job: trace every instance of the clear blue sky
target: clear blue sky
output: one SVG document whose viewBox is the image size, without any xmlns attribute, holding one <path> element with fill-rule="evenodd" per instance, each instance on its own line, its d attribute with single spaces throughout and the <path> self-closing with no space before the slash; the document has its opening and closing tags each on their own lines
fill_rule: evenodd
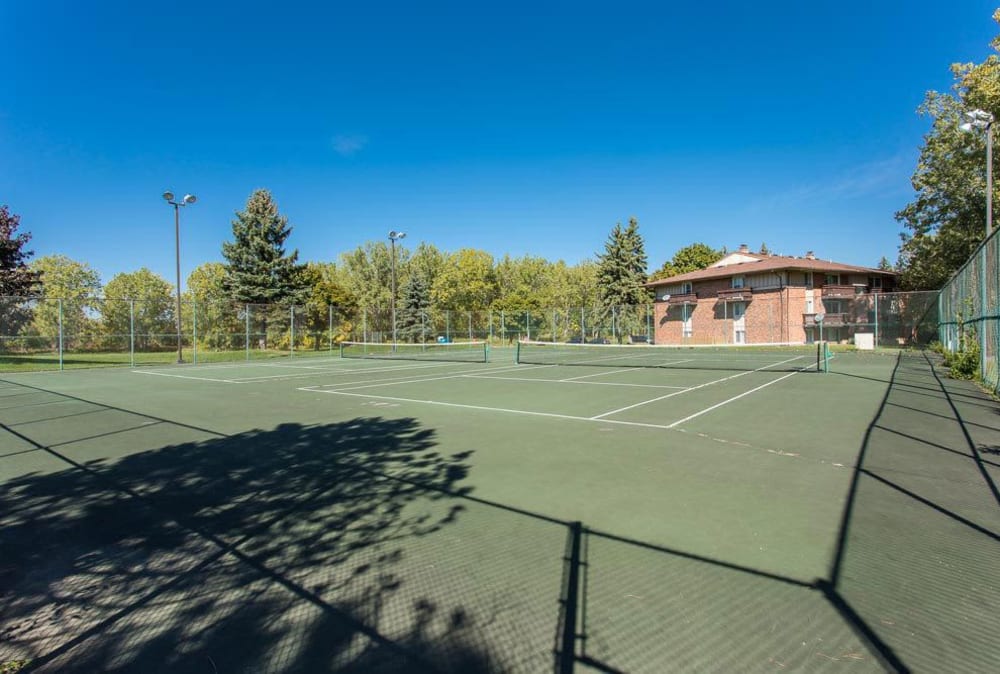
<svg viewBox="0 0 1000 674">
<path fill-rule="evenodd" d="M 255 187 L 269 187 L 295 229 L 289 241 L 304 260 L 328 261 L 393 229 L 407 230 L 411 247 L 423 239 L 449 251 L 475 246 L 499 256 L 531 254 L 575 263 L 598 252 L 615 222 L 638 216 L 652 271 L 682 246 L 699 240 L 715 247 L 766 243 L 772 251 L 874 265 L 884 255 L 895 261 L 900 229 L 892 215 L 912 197 L 909 180 L 928 121 L 914 114 L 926 90 L 950 88 L 949 63 L 985 59 L 996 31 L 990 3 L 976 1 L 689 3 L 648 2 L 263 3 L 0 2 L 0 200 L 21 215 L 37 256 L 58 253 L 92 264 L 107 283 L 115 273 L 146 266 L 170 280 L 174 279 L 173 212 L 159 198 L 164 189 L 197 194 L 200 202 L 182 213 L 182 273 L 220 257 L 220 244 L 231 237 L 230 219 Z"/>
</svg>

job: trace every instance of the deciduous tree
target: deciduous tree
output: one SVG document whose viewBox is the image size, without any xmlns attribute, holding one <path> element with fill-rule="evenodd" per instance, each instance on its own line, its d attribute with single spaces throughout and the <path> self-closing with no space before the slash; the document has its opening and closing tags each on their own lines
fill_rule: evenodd
<svg viewBox="0 0 1000 674">
<path fill-rule="evenodd" d="M 120 273 L 112 278 L 104 288 L 104 301 L 101 305 L 101 326 L 107 347 L 115 349 L 129 349 L 129 337 L 134 328 L 136 349 L 146 350 L 169 346 L 176 348 L 175 309 L 172 297 L 173 285 L 144 267 L 134 272 Z"/>
<path fill-rule="evenodd" d="M 983 132 L 965 133 L 958 127 L 967 120 L 964 113 L 975 108 L 1000 116 L 1000 56 L 992 54 L 982 62 L 951 65 L 954 81 L 951 94 L 929 91 L 917 112 L 932 119 L 931 130 L 925 135 L 917 165 L 911 180 L 916 193 L 914 200 L 895 215 L 906 229 L 902 234 L 898 267 L 901 272 L 901 285 L 906 289 L 938 289 L 967 260 L 985 235 L 985 137 Z M 999 37 L 992 42 L 994 50 L 1000 49 Z M 1000 23 L 1000 9 L 993 16 Z"/>
</svg>

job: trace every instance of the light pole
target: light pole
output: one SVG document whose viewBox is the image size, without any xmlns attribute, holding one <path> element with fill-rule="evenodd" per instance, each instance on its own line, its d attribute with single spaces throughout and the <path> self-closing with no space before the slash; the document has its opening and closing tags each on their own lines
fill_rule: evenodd
<svg viewBox="0 0 1000 674">
<path fill-rule="evenodd" d="M 177 363 L 183 363 L 182 350 L 181 298 L 180 254 L 179 241 L 179 208 L 196 202 L 197 198 L 193 195 L 189 194 L 185 195 L 180 202 L 174 200 L 174 193 L 167 191 L 162 195 L 166 202 L 174 207 L 175 213 L 175 242 L 176 264 L 176 320 L 177 342 Z"/>
<path fill-rule="evenodd" d="M 393 349 L 394 351 L 397 339 L 396 312 L 396 271 L 395 267 L 396 259 L 395 245 L 397 240 L 405 238 L 405 232 L 398 232 L 393 230 L 389 232 L 388 236 L 391 243 L 391 301 L 392 339 Z"/>
<path fill-rule="evenodd" d="M 968 121 L 960 125 L 961 130 L 969 132 L 976 128 L 986 129 L 987 148 L 986 169 L 986 237 L 988 238 L 992 232 L 992 191 L 992 126 L 994 122 L 994 114 L 979 109 L 964 113 Z"/>
</svg>

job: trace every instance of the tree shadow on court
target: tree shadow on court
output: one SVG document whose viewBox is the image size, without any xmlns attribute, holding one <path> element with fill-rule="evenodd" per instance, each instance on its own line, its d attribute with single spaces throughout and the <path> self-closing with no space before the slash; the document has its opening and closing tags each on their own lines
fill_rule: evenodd
<svg viewBox="0 0 1000 674">
<path fill-rule="evenodd" d="M 469 452 L 447 455 L 435 451 L 435 434 L 412 419 L 358 418 L 347 422 L 313 426 L 286 424 L 274 429 L 164 447 L 112 461 L 82 459 L 70 449 L 54 450 L 38 445 L 37 453 L 73 464 L 60 472 L 28 475 L 6 481 L 0 499 L 0 661 L 29 659 L 28 671 L 188 671 L 379 672 L 400 671 L 493 672 L 505 670 L 503 652 L 513 645 L 490 643 L 484 636 L 482 615 L 425 597 L 420 575 L 408 568 L 410 544 L 424 537 L 435 541 L 463 515 Z"/>
</svg>

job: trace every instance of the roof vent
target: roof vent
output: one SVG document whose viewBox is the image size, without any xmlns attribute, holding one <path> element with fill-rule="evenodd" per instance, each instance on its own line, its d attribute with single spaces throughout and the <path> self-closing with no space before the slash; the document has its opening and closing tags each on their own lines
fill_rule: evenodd
<svg viewBox="0 0 1000 674">
<path fill-rule="evenodd" d="M 741 244 L 739 248 L 739 253 L 743 253 L 745 254 L 750 252 L 747 244 Z"/>
<path fill-rule="evenodd" d="M 814 260 L 817 258 L 812 250 L 806 252 L 805 257 L 805 258 L 810 260 Z"/>
</svg>

